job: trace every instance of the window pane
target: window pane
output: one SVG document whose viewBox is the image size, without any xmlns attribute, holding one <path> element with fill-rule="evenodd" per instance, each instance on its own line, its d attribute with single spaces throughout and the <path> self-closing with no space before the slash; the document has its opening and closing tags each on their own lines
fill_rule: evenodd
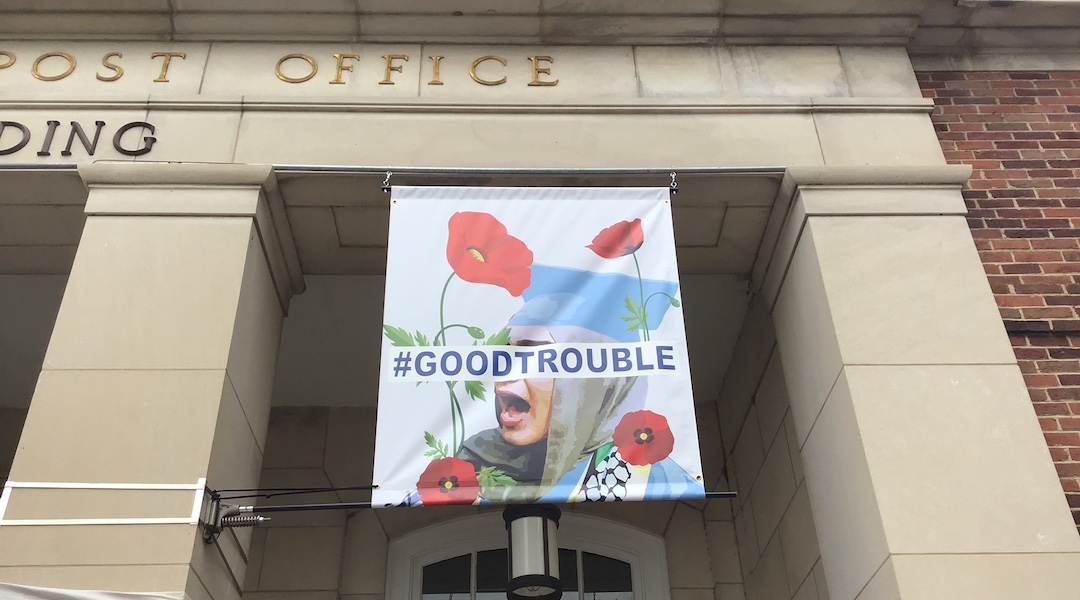
<svg viewBox="0 0 1080 600">
<path fill-rule="evenodd" d="M 496 592 L 501 595 L 501 600 L 505 600 L 507 584 L 508 557 L 506 548 L 477 552 L 477 585 L 478 599 L 486 598 L 484 592 Z"/>
<path fill-rule="evenodd" d="M 424 600 L 468 600 L 470 590 L 471 555 L 464 555 L 425 566 L 423 570 L 422 596 Z"/>
<path fill-rule="evenodd" d="M 631 568 L 629 564 L 615 559 L 589 553 L 583 552 L 582 561 L 585 600 L 633 600 L 632 587 Z"/>
<path fill-rule="evenodd" d="M 569 591 L 578 591 L 577 562 L 577 551 L 569 549 L 559 549 L 559 560 L 560 578 L 564 592 Z"/>
<path fill-rule="evenodd" d="M 580 600 L 580 595 L 578 589 L 577 556 L 577 551 L 568 549 L 559 549 L 559 558 L 560 578 L 564 592 L 561 600 Z"/>
</svg>

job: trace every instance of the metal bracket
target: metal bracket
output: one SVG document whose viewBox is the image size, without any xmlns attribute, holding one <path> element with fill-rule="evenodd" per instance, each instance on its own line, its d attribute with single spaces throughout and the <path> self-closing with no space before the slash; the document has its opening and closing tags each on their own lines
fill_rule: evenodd
<svg viewBox="0 0 1080 600">
<path fill-rule="evenodd" d="M 209 505 L 206 514 L 206 519 L 201 523 L 203 530 L 203 541 L 208 544 L 213 543 L 226 528 L 247 527 L 258 526 L 270 521 L 270 517 L 251 514 L 241 514 L 241 506 L 221 503 L 220 495 L 216 492 L 211 492 Z"/>
</svg>

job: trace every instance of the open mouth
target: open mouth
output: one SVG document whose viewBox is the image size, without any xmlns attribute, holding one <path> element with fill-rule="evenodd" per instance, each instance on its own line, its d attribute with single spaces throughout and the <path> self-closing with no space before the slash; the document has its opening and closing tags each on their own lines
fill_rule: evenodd
<svg viewBox="0 0 1080 600">
<path fill-rule="evenodd" d="M 522 421 L 529 412 L 531 408 L 528 402 L 518 396 L 510 394 L 499 394 L 496 396 L 499 407 L 499 420 L 501 425 L 505 428 L 516 428 Z"/>
</svg>

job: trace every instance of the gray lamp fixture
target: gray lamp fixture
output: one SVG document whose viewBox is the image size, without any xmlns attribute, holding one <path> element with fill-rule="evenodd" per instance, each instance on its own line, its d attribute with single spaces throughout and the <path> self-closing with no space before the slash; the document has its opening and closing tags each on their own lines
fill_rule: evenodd
<svg viewBox="0 0 1080 600">
<path fill-rule="evenodd" d="M 511 505 L 504 510 L 503 515 L 508 535 L 508 579 L 507 600 L 560 600 L 563 592 L 559 576 L 559 560 L 556 534 L 561 513 L 557 507 L 547 504 Z"/>
</svg>

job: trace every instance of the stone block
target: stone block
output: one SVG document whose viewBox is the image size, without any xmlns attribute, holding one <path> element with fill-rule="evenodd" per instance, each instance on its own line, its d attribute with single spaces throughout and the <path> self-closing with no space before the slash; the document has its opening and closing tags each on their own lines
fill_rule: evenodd
<svg viewBox="0 0 1080 600">
<path fill-rule="evenodd" d="M 763 374 L 754 401 L 757 408 L 762 441 L 764 446 L 770 446 L 777 435 L 782 429 L 783 422 L 788 411 L 789 404 L 779 351 L 775 349 Z"/>
<path fill-rule="evenodd" d="M 733 47 L 731 55 L 738 74 L 739 91 L 742 96 L 754 98 L 769 97 L 801 97 L 824 96 L 842 97 L 850 94 L 839 52 L 835 46 L 804 46 L 796 47 L 774 46 Z"/>
<path fill-rule="evenodd" d="M 9 476 L 16 481 L 155 482 L 194 484 L 207 474 L 213 437 L 224 393 L 225 371 L 193 370 L 46 370 L 40 376 L 33 405 L 27 416 L 19 451 Z"/>
<path fill-rule="evenodd" d="M 211 218 L 94 216 L 87 221 L 42 369 L 225 369 L 231 345 L 242 279 L 254 225 L 250 218 Z M 115 294 L 118 289 L 140 290 L 137 294 Z M 90 201 L 98 194 L 108 197 L 108 191 L 92 191 Z M 249 196 L 254 191 L 236 191 L 236 196 Z"/>
<path fill-rule="evenodd" d="M 763 448 L 757 414 L 756 406 L 751 406 L 750 410 L 735 444 L 733 455 L 737 474 L 740 487 L 747 491 L 751 490 L 760 470 L 765 458 L 765 453 Z"/>
<path fill-rule="evenodd" d="M 748 493 L 747 498 L 743 501 L 741 510 L 736 514 L 735 523 L 741 568 L 744 582 L 756 565 L 760 556 L 759 548 L 753 515 L 752 504 Z"/>
<path fill-rule="evenodd" d="M 884 97 L 889 98 L 922 97 L 907 51 L 900 47 L 874 47 L 840 46 L 839 51 L 852 97 Z"/>
<path fill-rule="evenodd" d="M 855 113 L 819 113 L 814 115 L 825 164 L 832 166 L 851 165 L 940 165 L 945 163 L 942 151 L 929 116 L 921 114 Z"/>
<path fill-rule="evenodd" d="M 381 594 L 385 588 L 385 577 L 387 570 L 387 539 L 381 525 L 372 510 L 364 510 L 351 515 L 347 522 L 342 566 L 341 583 L 338 591 L 343 594 Z"/>
<path fill-rule="evenodd" d="M 796 487 L 788 450 L 786 436 L 778 436 L 765 457 L 761 470 L 752 488 L 752 495 L 754 503 L 753 511 L 759 545 L 763 546 L 772 537 L 796 491 Z"/>
<path fill-rule="evenodd" d="M 892 554 L 1063 552 L 1080 553 L 1080 542 L 1057 477 L 1018 368 L 1004 365 L 934 365 L 926 366 L 846 366 L 845 373 L 881 518 Z M 819 482 L 811 478 L 812 505 L 819 511 L 814 494 Z"/>
<path fill-rule="evenodd" d="M 842 373 L 803 447 L 802 453 L 811 506 L 829 589 L 834 598 L 854 598 L 889 555 L 888 543 L 864 445 L 853 405 L 847 377 Z"/>
<path fill-rule="evenodd" d="M 260 591 L 299 591 L 338 590 L 344 527 L 279 527 L 268 529 L 259 587 Z"/>
<path fill-rule="evenodd" d="M 706 531 L 714 579 L 718 583 L 743 583 L 739 557 L 739 551 L 734 522 L 706 522 Z"/>
<path fill-rule="evenodd" d="M 812 236 L 799 244 L 812 243 L 828 300 L 822 310 L 828 310 L 835 324 L 835 335 L 844 364 L 1012 364 L 1015 360 L 964 218 L 958 216 L 895 216 L 834 218 L 810 217 L 806 226 Z M 867 192 L 867 201 L 872 201 L 875 193 Z M 797 411 L 796 426 L 801 425 Z"/>
<path fill-rule="evenodd" d="M 802 590 L 803 584 L 819 559 L 820 553 L 806 485 L 802 485 L 797 491 L 780 523 L 779 533 L 785 559 L 789 589 L 799 590 L 799 594 L 809 593 Z M 812 585 L 813 593 L 810 598 L 817 600 L 816 585 Z"/>
<path fill-rule="evenodd" d="M 304 468 L 321 469 L 324 464 L 324 451 L 327 438 L 330 408 L 324 407 L 277 407 L 271 411 L 269 419 L 269 429 L 267 435 L 264 468 L 271 469 L 286 468 L 293 469 Z"/>
<path fill-rule="evenodd" d="M 666 548 L 669 577 L 672 588 L 703 588 L 712 589 L 714 583 L 704 521 L 701 512 L 681 503 L 676 506 L 670 522 L 664 535 Z"/>
<path fill-rule="evenodd" d="M 785 574 L 786 570 L 784 558 L 779 536 L 774 536 L 765 546 L 759 561 L 747 580 L 748 596 L 758 599 L 781 599 L 790 597 Z"/>
<path fill-rule="evenodd" d="M 678 98 L 690 98 L 719 97 L 724 94 L 720 61 L 717 55 L 718 50 L 710 47 L 685 47 L 642 46 L 634 48 L 634 56 L 641 97 Z"/>
</svg>

